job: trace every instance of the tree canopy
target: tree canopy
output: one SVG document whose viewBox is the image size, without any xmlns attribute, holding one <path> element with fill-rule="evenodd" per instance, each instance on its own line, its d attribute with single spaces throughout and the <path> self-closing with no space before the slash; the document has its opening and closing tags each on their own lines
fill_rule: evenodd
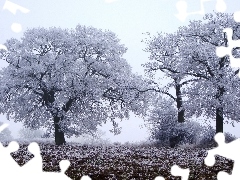
<svg viewBox="0 0 240 180">
<path fill-rule="evenodd" d="M 38 129 L 41 127 L 48 128 L 49 132 L 55 129 L 55 140 L 56 144 L 65 144 L 64 133 L 69 137 L 76 135 L 76 136 L 96 131 L 97 126 L 108 120 L 112 121 L 115 128 L 115 133 L 118 133 L 116 118 L 129 118 L 129 111 L 132 111 L 139 115 L 143 113 L 146 105 L 146 94 L 140 93 L 133 88 L 147 86 L 141 76 L 137 76 L 131 72 L 131 67 L 122 56 L 127 50 L 114 33 L 93 28 L 78 25 L 75 29 L 46 28 L 36 28 L 27 30 L 21 40 L 13 39 L 7 40 L 5 45 L 9 51 L 1 50 L 0 58 L 10 64 L 1 71 L 0 82 L 1 82 L 0 95 L 0 111 L 16 121 L 22 121 L 27 128 Z"/>
<path fill-rule="evenodd" d="M 203 21 L 191 21 L 188 27 L 181 27 L 178 32 L 179 36 L 184 40 L 182 44 L 181 56 L 183 60 L 184 65 L 182 70 L 188 75 L 200 78 L 200 79 L 197 83 L 193 83 L 191 87 L 188 88 L 188 98 L 192 100 L 188 105 L 193 113 L 198 116 L 203 114 L 212 119 L 215 118 L 216 122 L 216 133 L 223 132 L 223 123 L 229 121 L 232 123 L 235 121 L 239 121 L 239 115 L 238 110 L 240 105 L 239 86 L 240 80 L 237 74 L 240 71 L 232 69 L 230 62 L 229 56 L 225 56 L 221 58 L 216 55 L 216 48 L 221 46 L 228 47 L 228 40 L 226 34 L 223 30 L 226 28 L 232 28 L 234 32 L 232 39 L 239 39 L 240 33 L 239 24 L 234 21 L 232 14 L 218 13 L 213 14 L 208 14 L 205 16 Z M 239 56 L 238 48 L 236 47 L 233 51 L 234 56 Z"/>
<path fill-rule="evenodd" d="M 169 93 L 169 87 L 174 87 L 176 91 L 176 95 L 175 97 L 171 94 L 168 96 L 176 102 L 178 113 L 183 112 L 182 116 L 187 115 L 188 118 L 195 115 L 197 117 L 205 115 L 205 117 L 210 119 L 214 118 L 216 121 L 216 132 L 223 132 L 224 117 L 231 122 L 239 121 L 239 115 L 238 111 L 240 104 L 239 87 L 240 79 L 236 76 L 239 70 L 231 69 L 229 57 L 227 56 L 221 58 L 216 55 L 216 48 L 222 46 L 228 47 L 228 40 L 226 34 L 222 31 L 226 28 L 233 28 L 233 40 L 239 39 L 240 35 L 240 31 L 239 24 L 234 21 L 232 14 L 218 13 L 213 14 L 207 14 L 203 20 L 195 21 L 190 21 L 189 25 L 181 27 L 174 33 L 158 33 L 158 35 L 150 38 L 146 42 L 147 46 L 146 51 L 150 53 L 149 61 L 144 66 L 147 73 L 153 76 L 156 71 L 160 71 L 164 72 L 166 76 L 170 77 L 173 81 L 163 88 L 165 90 L 164 94 Z M 234 56 L 237 57 L 239 56 L 238 46 L 233 51 Z"/>
</svg>

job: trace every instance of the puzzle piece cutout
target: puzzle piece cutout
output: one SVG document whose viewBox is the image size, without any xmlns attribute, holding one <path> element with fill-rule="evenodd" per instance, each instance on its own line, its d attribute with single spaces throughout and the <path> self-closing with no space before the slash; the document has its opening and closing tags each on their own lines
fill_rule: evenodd
<svg viewBox="0 0 240 180">
<path fill-rule="evenodd" d="M 3 147 L 3 146 L 0 142 L 0 171 L 1 177 L 9 177 L 10 180 L 9 174 L 13 180 L 14 176 L 19 173 L 16 172 L 20 172 L 19 169 L 20 167 L 15 160 L 11 157 L 10 153 L 18 150 L 19 146 L 17 142 L 13 141 L 12 143 L 11 141 L 7 147 Z M 14 173 L 12 173 L 12 170 L 14 170 Z"/>
<path fill-rule="evenodd" d="M 19 5 L 11 2 L 7 0 L 6 1 L 3 7 L 3 10 L 5 10 L 5 9 L 9 11 L 15 15 L 16 15 L 16 14 L 18 10 L 23 13 L 29 13 L 30 10 Z M 22 28 L 21 24 L 17 23 L 13 23 L 11 26 L 12 31 L 17 33 L 21 31 L 22 29 Z"/>
<path fill-rule="evenodd" d="M 204 161 L 207 166 L 213 166 L 215 163 L 215 155 L 219 155 L 229 159 L 234 160 L 234 164 L 233 169 L 231 175 L 225 172 L 219 172 L 217 176 L 218 180 L 227 180 L 225 179 L 232 180 L 238 180 L 240 176 L 240 158 L 239 154 L 240 150 L 240 140 L 239 138 L 229 143 L 225 143 L 225 137 L 223 133 L 217 133 L 214 138 L 217 143 L 218 143 L 218 147 L 216 148 L 214 148 L 208 151 L 208 154 Z"/>
<path fill-rule="evenodd" d="M 173 165 L 171 169 L 171 174 L 174 176 L 181 176 L 181 180 L 188 180 L 190 171 L 189 169 L 183 169 L 176 165 Z"/>
<path fill-rule="evenodd" d="M 11 2 L 7 0 L 4 5 L 3 8 L 4 9 L 6 9 L 10 11 L 11 13 L 16 14 L 17 10 L 21 11 L 23 13 L 28 13 L 29 11 L 29 9 L 23 7 L 17 4 Z"/>
<path fill-rule="evenodd" d="M 66 174 L 65 176 L 65 172 L 70 165 L 70 162 L 67 160 L 62 160 L 59 165 L 61 170 L 61 172 L 60 173 L 56 172 L 43 172 L 42 167 L 42 157 L 41 157 L 39 145 L 35 142 L 30 143 L 28 147 L 28 151 L 34 155 L 34 158 L 33 158 L 23 166 L 21 168 L 18 164 L 11 156 L 10 153 L 17 151 L 19 148 L 19 144 L 15 141 L 11 141 L 7 147 L 4 147 L 0 142 L 0 178 L 3 179 L 22 179 L 31 180 L 35 178 L 46 179 L 48 179 L 70 180 L 70 179 Z M 83 180 L 90 180 L 89 176 L 84 176 L 80 179 Z M 6 125 L 2 125 L 1 127 L 0 125 L 0 132 L 6 128 L 7 127 Z"/>
<path fill-rule="evenodd" d="M 232 40 L 233 30 L 230 28 L 226 28 L 222 31 L 225 32 L 227 34 L 228 42 L 228 47 L 223 47 L 225 46 L 218 47 L 216 48 L 216 52 L 217 56 L 221 58 L 227 55 L 230 57 L 230 62 L 232 67 L 240 67 L 240 58 L 234 58 L 232 54 L 232 49 L 236 47 L 240 47 L 240 40 Z"/>
<path fill-rule="evenodd" d="M 176 7 L 178 11 L 178 14 L 174 15 L 181 21 L 184 22 L 186 18 L 190 15 L 199 14 L 199 15 L 203 15 L 205 14 L 204 7 L 204 2 L 211 1 L 213 0 L 200 0 L 201 4 L 201 9 L 199 11 L 191 12 L 187 12 L 188 8 L 187 2 L 185 0 L 181 0 L 176 3 Z M 215 7 L 218 12 L 225 12 L 226 8 L 226 2 L 225 4 L 224 0 L 215 0 L 217 1 L 216 3 L 216 7 Z"/>
<path fill-rule="evenodd" d="M 33 179 L 37 177 L 50 179 L 48 178 L 64 180 L 69 180 L 71 179 L 64 174 L 70 163 L 69 161 L 61 161 L 60 164 L 61 173 L 49 172 L 43 172 L 42 169 L 42 159 L 40 155 L 40 149 L 37 143 L 31 143 L 28 147 L 29 151 L 33 154 L 34 154 L 34 158 L 28 162 L 22 167 L 19 166 L 14 160 L 11 156 L 10 153 L 16 151 L 19 147 L 18 143 L 14 141 L 13 140 L 6 148 L 2 146 L 1 142 L 0 145 L 0 171 L 1 177 L 7 177 L 7 179 L 16 179 L 14 178 L 23 179 Z"/>
<path fill-rule="evenodd" d="M 153 180 L 164 180 L 166 179 L 160 176 L 157 177 Z"/>
<path fill-rule="evenodd" d="M 228 41 L 228 47 L 221 46 L 216 48 L 216 55 L 221 58 L 227 55 L 229 56 L 230 60 L 231 67 L 236 68 L 236 67 L 240 68 L 240 58 L 237 58 L 233 57 L 232 52 L 233 48 L 240 47 L 240 39 L 238 40 L 233 40 L 233 30 L 230 28 L 226 28 L 222 31 L 226 33 Z M 240 21 L 240 11 L 238 11 L 234 13 L 234 20 L 239 23 Z M 240 73 L 239 76 L 240 78 Z"/>
<path fill-rule="evenodd" d="M 16 15 L 16 14 L 18 10 L 23 13 L 25 13 L 25 14 L 30 12 L 30 10 L 17 4 L 13 3 L 10 1 L 6 0 L 2 9 L 3 10 L 7 10 L 11 12 L 12 14 Z M 13 32 L 17 33 L 21 32 L 22 28 L 21 24 L 14 22 L 13 24 L 12 22 L 11 28 Z M 2 49 L 7 50 L 6 46 L 2 44 L 0 44 L 0 49 Z"/>
<path fill-rule="evenodd" d="M 183 169 L 176 165 L 173 165 L 171 168 L 171 174 L 174 176 L 180 176 L 181 178 L 181 180 L 188 180 L 190 171 L 189 169 Z M 154 179 L 155 180 L 165 180 L 163 177 L 159 176 Z"/>
</svg>

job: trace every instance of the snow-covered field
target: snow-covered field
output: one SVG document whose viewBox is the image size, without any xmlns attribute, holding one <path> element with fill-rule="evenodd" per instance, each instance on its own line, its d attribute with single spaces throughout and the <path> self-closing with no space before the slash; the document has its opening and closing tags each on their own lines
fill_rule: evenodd
<svg viewBox="0 0 240 180">
<path fill-rule="evenodd" d="M 67 170 L 66 174 L 73 179 L 80 179 L 81 176 L 88 175 L 94 180 L 115 179 L 124 180 L 122 179 L 131 180 L 131 179 L 144 180 L 148 179 L 152 180 L 157 176 L 162 175 L 166 180 L 175 179 L 180 179 L 180 177 L 171 176 L 170 169 L 172 165 L 176 164 L 183 168 L 190 168 L 190 179 L 216 179 L 217 172 L 222 171 L 231 172 L 233 165 L 233 161 L 228 160 L 225 158 L 217 156 L 216 159 L 216 164 L 212 167 L 207 167 L 204 163 L 204 158 L 206 157 L 208 149 L 194 148 L 173 148 L 175 149 L 161 147 L 158 148 L 148 144 L 130 144 L 122 145 L 124 144 L 106 145 L 92 145 L 72 143 L 62 146 L 56 146 L 50 142 L 43 142 L 38 141 L 41 150 L 41 154 L 43 158 L 43 171 L 60 171 L 58 164 L 62 159 L 66 159 L 70 160 L 71 164 L 70 168 Z M 21 166 L 33 157 L 27 150 L 28 142 L 20 142 L 20 149 L 16 152 L 12 153 L 13 157 Z"/>
</svg>

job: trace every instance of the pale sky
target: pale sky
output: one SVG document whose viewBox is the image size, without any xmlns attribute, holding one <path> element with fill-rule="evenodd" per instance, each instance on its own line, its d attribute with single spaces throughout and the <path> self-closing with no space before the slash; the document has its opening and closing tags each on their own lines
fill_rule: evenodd
<svg viewBox="0 0 240 180">
<path fill-rule="evenodd" d="M 26 29 L 36 27 L 47 27 L 75 28 L 77 24 L 92 26 L 96 28 L 105 29 L 113 31 L 128 49 L 127 53 L 124 56 L 133 68 L 133 72 L 143 75 L 143 69 L 142 64 L 148 61 L 148 54 L 143 51 L 145 44 L 140 41 L 147 36 L 141 33 L 149 32 L 152 34 L 159 32 L 175 32 L 179 26 L 187 25 L 189 20 L 200 19 L 204 16 L 198 14 L 192 15 L 187 18 L 185 22 L 181 21 L 175 16 L 178 12 L 175 4 L 180 0 L 12 0 L 10 1 L 0 0 L 0 44 L 2 44 L 8 39 L 12 37 L 16 38 L 20 38 Z M 109 124 L 103 126 L 101 129 L 107 132 L 106 137 L 114 141 L 122 142 L 143 140 L 147 138 L 148 134 L 145 128 L 138 127 L 143 124 L 143 120 L 135 117 L 131 116 L 130 120 L 121 122 L 119 124 L 123 129 L 121 134 L 115 137 L 107 131 L 111 128 Z M 234 13 L 235 11 L 240 10 L 240 0 L 225 0 L 227 7 L 226 12 Z M 24 8 L 30 10 L 27 14 L 18 10 L 15 14 L 8 9 L 2 7 L 8 2 L 15 3 Z M 200 11 L 201 7 L 200 0 L 185 0 L 188 4 L 188 12 Z M 209 12 L 216 11 L 215 7 L 217 0 L 204 0 L 204 8 L 205 12 Z M 240 137 L 240 131 L 236 132 L 240 127 L 237 123 L 235 128 L 232 128 L 231 125 L 224 125 L 225 130 L 230 132 Z M 10 123 L 9 128 L 15 137 L 20 128 L 20 124 Z M 11 30 L 12 23 L 19 23 L 22 27 L 22 31 L 18 33 Z M 4 116 L 0 116 L 0 121 L 8 122 Z M 0 67 L 7 65 L 0 61 Z"/>
</svg>

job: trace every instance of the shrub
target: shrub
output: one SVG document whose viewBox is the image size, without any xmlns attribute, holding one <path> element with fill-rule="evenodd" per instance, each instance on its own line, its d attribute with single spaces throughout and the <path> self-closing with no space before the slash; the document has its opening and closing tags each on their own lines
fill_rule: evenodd
<svg viewBox="0 0 240 180">
<path fill-rule="evenodd" d="M 228 143 L 233 141 L 237 139 L 237 137 L 236 137 L 230 133 L 226 132 L 225 134 L 224 132 L 225 138 L 225 142 Z"/>
<path fill-rule="evenodd" d="M 214 139 L 215 133 L 215 131 L 212 126 L 206 126 L 208 127 L 204 127 L 201 133 L 200 140 L 197 145 L 198 147 L 205 148 L 212 147 L 216 146 L 216 143 Z"/>
<path fill-rule="evenodd" d="M 152 135 L 151 137 L 156 140 L 156 144 L 162 146 L 167 146 L 174 147 L 178 145 L 185 144 L 197 144 L 197 140 L 199 139 L 199 135 L 201 131 L 202 128 L 200 124 L 196 122 L 192 121 L 187 121 L 183 123 L 178 123 L 176 120 L 170 119 L 167 121 L 163 121 L 165 120 L 160 121 L 159 125 L 152 129 Z"/>
<path fill-rule="evenodd" d="M 155 139 L 155 144 L 158 146 L 167 146 L 174 147 L 177 145 L 189 143 L 187 144 L 195 144 L 197 141 L 200 132 L 202 127 L 201 127 L 199 123 L 192 121 L 187 121 L 187 120 L 183 123 L 179 123 L 177 120 L 177 110 L 175 107 L 175 101 L 173 100 L 160 97 L 157 97 L 153 102 L 153 107 L 150 111 L 149 115 L 150 115 L 147 121 L 152 125 L 150 129 L 151 133 L 151 137 L 154 141 Z M 190 118 L 188 116 L 184 118 Z"/>
<path fill-rule="evenodd" d="M 203 148 L 209 148 L 216 147 L 217 145 L 217 143 L 214 138 L 216 133 L 215 129 L 212 128 L 214 127 L 209 126 L 207 127 L 205 127 L 202 133 L 201 138 L 197 146 Z M 225 138 L 225 142 L 228 143 L 238 138 L 235 137 L 235 136 L 227 132 L 225 134 L 224 132 Z"/>
</svg>

